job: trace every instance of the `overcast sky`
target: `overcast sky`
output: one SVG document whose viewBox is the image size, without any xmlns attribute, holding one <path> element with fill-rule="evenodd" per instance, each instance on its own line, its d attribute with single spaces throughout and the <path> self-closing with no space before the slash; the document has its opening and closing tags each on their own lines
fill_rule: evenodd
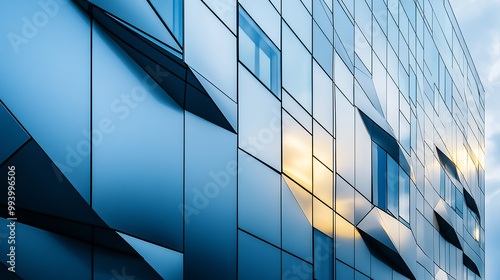
<svg viewBox="0 0 500 280">
<path fill-rule="evenodd" d="M 500 211 L 500 109 L 497 109 L 500 104 L 500 52 L 500 13 L 500 0 L 450 0 L 461 29 L 486 91 L 486 192 L 486 279 L 500 279 L 500 227 L 498 215 Z"/>
</svg>

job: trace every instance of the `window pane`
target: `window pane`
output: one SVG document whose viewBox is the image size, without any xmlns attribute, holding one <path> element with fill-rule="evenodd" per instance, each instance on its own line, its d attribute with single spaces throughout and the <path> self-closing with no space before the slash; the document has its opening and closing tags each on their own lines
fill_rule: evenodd
<svg viewBox="0 0 500 280">
<path fill-rule="evenodd" d="M 373 203 L 383 210 L 387 210 L 386 201 L 386 165 L 386 160 L 387 156 L 385 151 L 381 147 L 376 144 L 372 142 L 372 169 L 373 199 Z"/>
<path fill-rule="evenodd" d="M 183 22 L 182 16 L 183 14 L 182 7 L 183 5 L 182 0 L 164 0 L 166 1 L 158 0 L 152 0 L 151 2 L 154 6 L 160 15 L 162 19 L 173 34 L 179 43 L 182 45 L 183 39 L 183 34 L 182 30 Z"/>
<path fill-rule="evenodd" d="M 398 187 L 399 177 L 398 175 L 399 167 L 396 161 L 389 156 L 387 158 L 387 190 L 388 196 L 387 203 L 388 209 L 394 216 L 398 217 L 399 199 Z"/>
<path fill-rule="evenodd" d="M 260 81 L 266 85 L 278 98 L 280 93 L 279 71 L 280 57 L 278 49 L 253 21 L 244 10 L 240 6 L 239 13 L 239 58 L 242 63 L 249 68 L 252 73 L 258 77 Z"/>
<path fill-rule="evenodd" d="M 243 30 L 240 26 L 239 31 L 239 58 L 242 63 L 253 73 L 257 72 L 256 71 L 255 66 L 255 58 L 256 46 L 254 42 L 252 40 L 247 34 L 248 33 L 243 32 Z"/>
</svg>

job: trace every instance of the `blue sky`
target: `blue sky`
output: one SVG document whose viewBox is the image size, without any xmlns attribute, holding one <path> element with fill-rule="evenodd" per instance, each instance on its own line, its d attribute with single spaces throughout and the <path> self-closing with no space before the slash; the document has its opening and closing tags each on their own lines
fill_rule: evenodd
<svg viewBox="0 0 500 280">
<path fill-rule="evenodd" d="M 500 24 L 499 15 L 500 9 L 500 0 L 449 0 L 452 6 L 483 84 L 486 91 L 486 156 L 485 160 L 486 176 L 486 279 L 500 279 L 500 266 L 497 262 L 500 258 L 500 227 L 499 219 L 500 211 L 500 110 L 496 108 L 500 102 L 500 96 L 496 93 L 500 92 Z"/>
</svg>

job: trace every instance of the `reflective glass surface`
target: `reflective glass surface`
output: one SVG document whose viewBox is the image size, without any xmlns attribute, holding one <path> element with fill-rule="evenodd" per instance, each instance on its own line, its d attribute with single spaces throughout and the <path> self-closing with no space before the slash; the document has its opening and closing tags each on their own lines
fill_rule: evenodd
<svg viewBox="0 0 500 280">
<path fill-rule="evenodd" d="M 311 112 L 312 98 L 312 60 L 311 55 L 284 21 L 282 23 L 282 49 L 283 65 L 282 63 L 283 87 L 309 112 Z M 292 0 L 289 2 L 300 1 L 298 0 Z"/>
<path fill-rule="evenodd" d="M 239 57 L 243 64 L 267 87 L 276 95 L 279 97 L 281 85 L 280 80 L 279 66 L 280 64 L 280 53 L 276 47 L 241 7 L 240 6 L 239 13 Z"/>
<path fill-rule="evenodd" d="M 309 191 L 312 191 L 312 136 L 298 123 L 287 113 L 283 111 L 283 172 L 289 176 Z"/>
</svg>

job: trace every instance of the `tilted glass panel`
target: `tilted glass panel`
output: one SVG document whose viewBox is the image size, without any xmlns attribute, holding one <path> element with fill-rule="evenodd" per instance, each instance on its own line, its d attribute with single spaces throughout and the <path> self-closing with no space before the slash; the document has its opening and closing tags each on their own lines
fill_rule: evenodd
<svg viewBox="0 0 500 280">
<path fill-rule="evenodd" d="M 183 215 L 178 206 L 183 203 L 183 188 L 184 112 L 130 57 L 101 29 L 94 25 L 93 39 L 92 82 L 93 143 L 92 156 L 92 207 L 109 226 L 120 231 L 180 251 L 183 243 Z"/>
</svg>

